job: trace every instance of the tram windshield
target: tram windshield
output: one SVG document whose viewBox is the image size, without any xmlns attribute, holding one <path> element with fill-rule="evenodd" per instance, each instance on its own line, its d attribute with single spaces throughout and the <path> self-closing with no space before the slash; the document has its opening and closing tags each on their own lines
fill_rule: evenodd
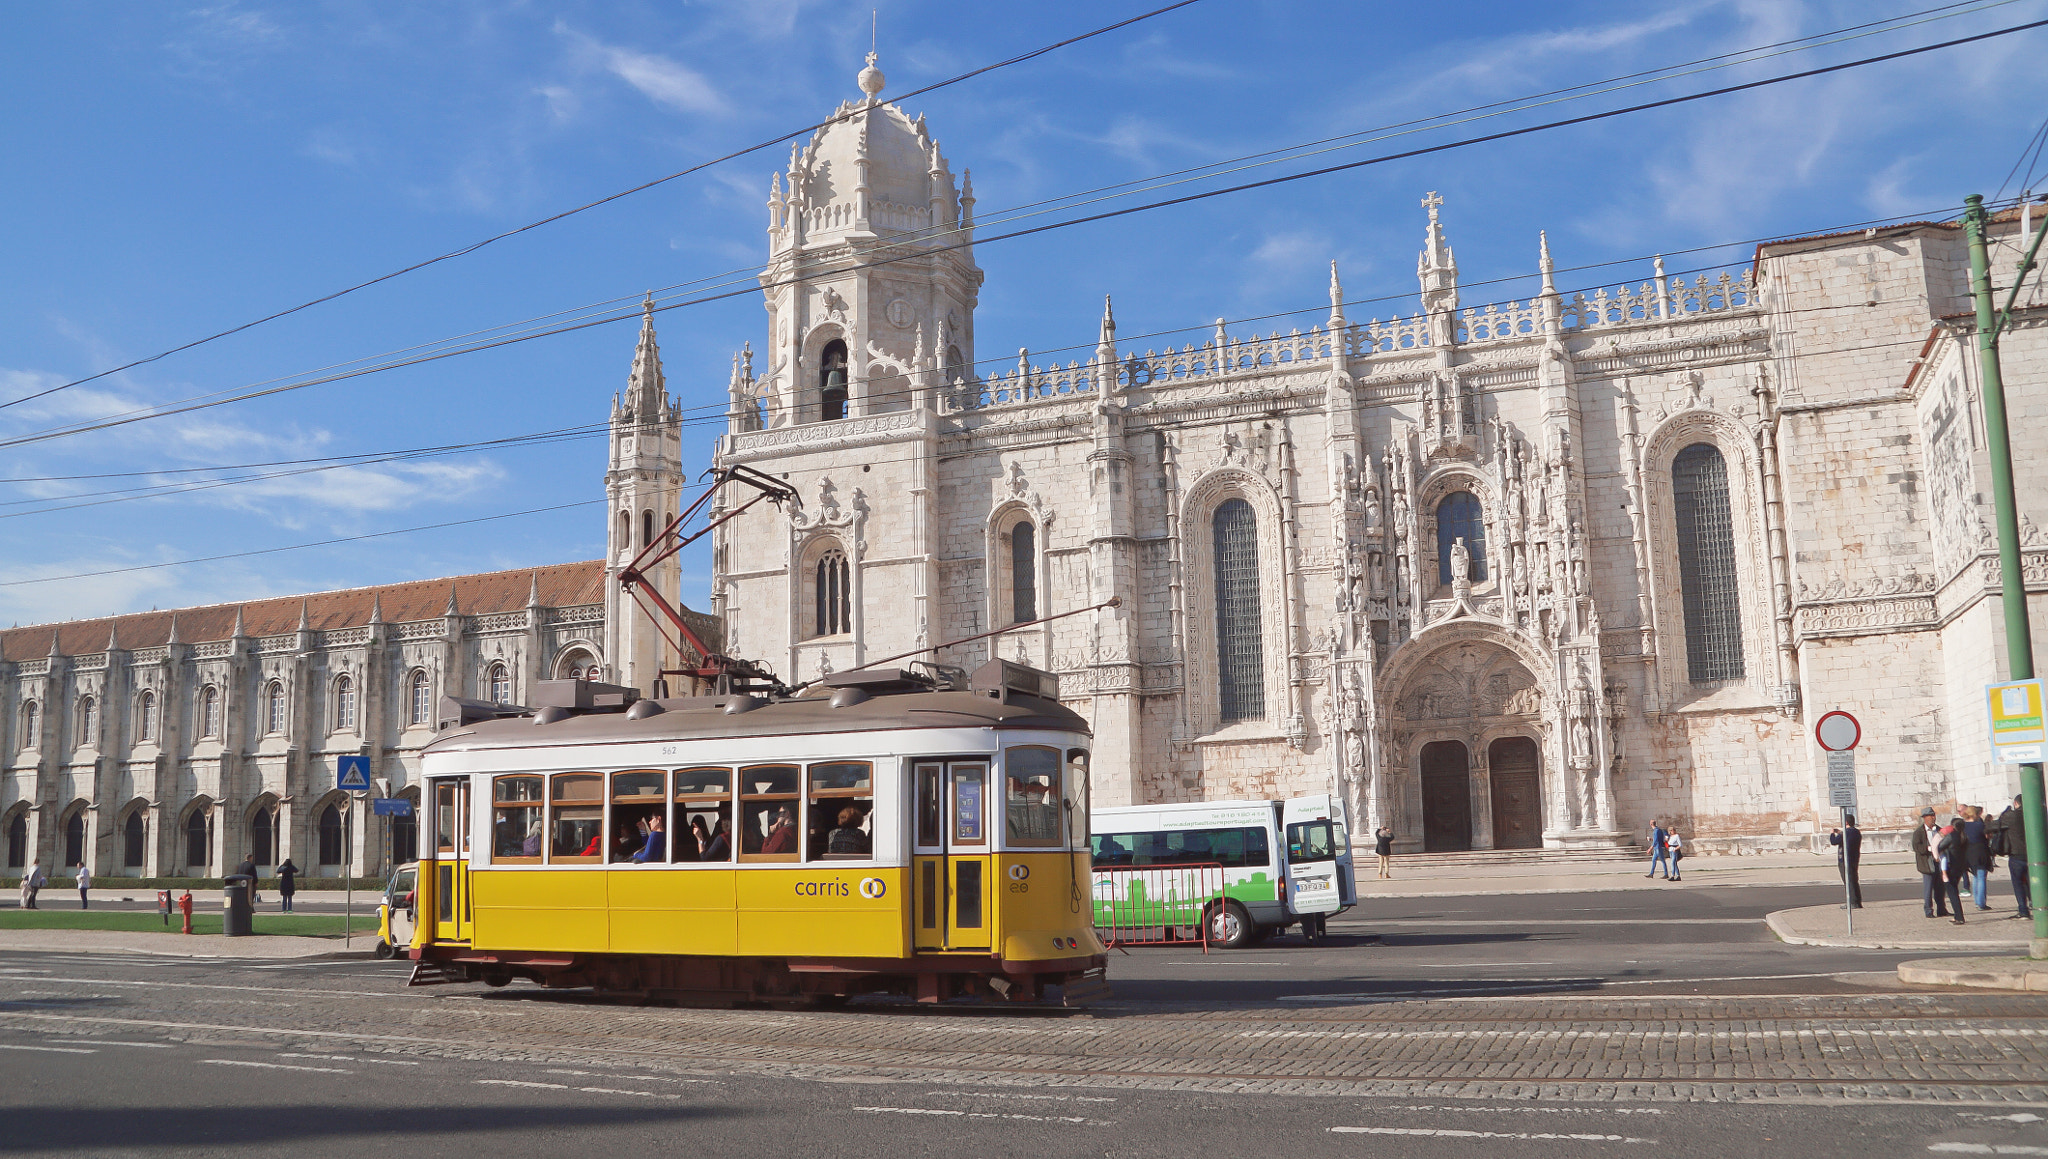
<svg viewBox="0 0 2048 1159">
<path fill-rule="evenodd" d="M 1020 746 L 1006 750 L 1006 794 L 1005 798 L 1006 840 L 1012 847 L 1058 847 L 1062 844 L 1061 801 L 1062 760 L 1060 752 L 1052 747 Z"/>
</svg>

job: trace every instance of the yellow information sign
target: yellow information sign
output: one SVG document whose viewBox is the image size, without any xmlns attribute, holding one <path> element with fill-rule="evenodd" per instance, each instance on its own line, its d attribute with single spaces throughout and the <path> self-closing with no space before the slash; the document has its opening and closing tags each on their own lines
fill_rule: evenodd
<svg viewBox="0 0 2048 1159">
<path fill-rule="evenodd" d="M 2002 763 L 2038 763 L 2044 760 L 2044 749 L 2048 749 L 2048 722 L 2044 722 L 2043 684 L 2039 679 L 1987 685 L 1988 720 L 1995 761 Z"/>
</svg>

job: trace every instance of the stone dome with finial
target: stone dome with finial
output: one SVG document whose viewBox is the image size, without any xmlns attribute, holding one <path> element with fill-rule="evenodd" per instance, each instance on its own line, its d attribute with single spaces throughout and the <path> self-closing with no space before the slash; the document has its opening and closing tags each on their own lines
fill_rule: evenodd
<svg viewBox="0 0 2048 1159">
<path fill-rule="evenodd" d="M 841 103 L 825 126 L 791 157 L 786 202 L 779 188 L 771 196 L 775 229 L 788 221 L 799 222 L 804 242 L 817 242 L 848 232 L 921 232 L 947 228 L 958 221 L 958 192 L 946 161 L 922 119 L 878 99 L 886 80 L 872 51 L 856 79 L 862 97 Z"/>
</svg>

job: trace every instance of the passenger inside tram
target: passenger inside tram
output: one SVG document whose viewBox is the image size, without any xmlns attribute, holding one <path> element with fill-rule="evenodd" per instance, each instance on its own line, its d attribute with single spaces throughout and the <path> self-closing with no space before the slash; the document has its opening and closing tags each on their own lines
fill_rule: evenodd
<svg viewBox="0 0 2048 1159">
<path fill-rule="evenodd" d="M 666 859 L 665 834 L 663 830 L 663 819 L 659 813 L 655 813 L 643 822 L 645 832 L 642 848 L 632 856 L 631 860 L 636 863 L 659 863 Z"/>
<path fill-rule="evenodd" d="M 836 824 L 827 837 L 824 851 L 827 856 L 839 855 L 866 856 L 871 852 L 871 840 L 863 825 L 865 817 L 860 807 L 850 805 L 840 810 Z"/>
<path fill-rule="evenodd" d="M 731 860 L 730 833 L 730 821 L 722 815 L 717 822 L 715 831 L 702 859 L 707 862 L 724 862 Z"/>
</svg>

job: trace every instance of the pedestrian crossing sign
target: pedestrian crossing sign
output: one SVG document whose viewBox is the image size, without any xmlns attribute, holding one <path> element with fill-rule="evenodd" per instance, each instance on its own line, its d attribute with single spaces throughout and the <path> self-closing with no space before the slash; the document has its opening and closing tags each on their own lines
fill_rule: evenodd
<svg viewBox="0 0 2048 1159">
<path fill-rule="evenodd" d="M 2043 684 L 2039 679 L 1987 685 L 1987 703 L 1990 737 L 1995 761 L 2002 763 L 2038 763 L 2044 760 L 2044 749 L 2048 749 L 2048 728 L 2044 728 Z"/>
<path fill-rule="evenodd" d="M 353 792 L 366 792 L 370 790 L 368 756 L 357 754 L 338 756 L 337 761 L 337 775 L 336 788 L 342 791 Z"/>
</svg>

